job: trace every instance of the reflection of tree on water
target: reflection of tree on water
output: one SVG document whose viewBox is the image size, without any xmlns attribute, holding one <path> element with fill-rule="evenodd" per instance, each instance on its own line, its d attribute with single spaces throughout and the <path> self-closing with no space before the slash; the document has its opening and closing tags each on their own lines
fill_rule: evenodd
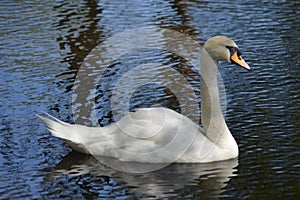
<svg viewBox="0 0 300 200">
<path fill-rule="evenodd" d="M 62 63 L 66 63 L 69 69 L 66 73 L 72 73 L 68 80 L 73 82 L 77 71 L 85 58 L 91 50 L 117 30 L 122 31 L 129 29 L 133 26 L 138 26 L 140 27 L 152 24 L 157 24 L 167 28 L 171 28 L 177 31 L 182 32 L 189 33 L 189 35 L 196 35 L 194 32 L 194 27 L 188 22 L 191 18 L 185 10 L 188 6 L 175 0 L 174 5 L 167 3 L 158 7 L 165 6 L 165 8 L 160 8 L 154 7 L 153 13 L 157 12 L 157 15 L 145 15 L 138 17 L 128 12 L 121 12 L 122 9 L 132 6 L 128 3 L 114 2 L 104 1 L 103 5 L 97 1 L 90 0 L 82 2 L 63 1 L 54 7 L 57 12 L 56 20 L 54 24 L 57 28 L 58 34 L 57 39 L 63 58 Z M 173 7 L 170 11 L 174 9 L 178 13 L 168 12 L 162 16 L 161 10 L 168 11 L 167 7 Z M 122 16 L 109 16 L 109 14 L 102 14 L 106 10 L 111 13 L 118 13 Z M 137 13 L 143 13 L 144 9 L 142 6 L 134 8 Z M 141 24 L 131 24 L 135 18 L 143 18 L 138 21 Z M 69 85 L 65 90 L 70 91 L 73 85 Z M 177 15 L 182 15 L 182 18 L 178 18 Z M 65 77 L 65 73 L 60 76 Z M 122 28 L 118 27 L 119 23 Z M 118 17 L 118 19 L 114 19 L 114 17 Z"/>
<path fill-rule="evenodd" d="M 141 5 L 132 5 L 127 2 L 120 2 L 108 1 L 104 3 L 93 1 L 88 1 L 85 3 L 76 3 L 76 5 L 69 2 L 61 3 L 53 8 L 58 12 L 57 18 L 59 19 L 55 24 L 59 33 L 57 39 L 64 58 L 62 63 L 67 63 L 69 69 L 59 75 L 58 87 L 64 87 L 67 93 L 72 92 L 75 78 L 84 59 L 98 44 L 104 41 L 113 34 L 132 28 L 147 26 L 151 24 L 157 24 L 180 31 L 187 30 L 192 34 L 193 26 L 187 28 L 188 24 L 184 19 L 187 15 L 184 10 L 185 4 L 165 2 L 161 6 L 145 2 L 142 4 L 148 4 L 153 7 L 146 8 Z M 148 59 L 148 62 L 158 62 L 157 57 L 162 64 L 171 65 L 183 74 L 188 80 L 192 80 L 191 84 L 195 86 L 195 93 L 199 95 L 199 76 L 185 61 L 177 56 L 167 52 L 162 52 L 158 57 L 152 50 L 143 52 L 134 63 L 135 59 L 127 55 L 125 59 L 111 64 L 110 70 L 114 73 L 121 73 L 117 70 L 127 70 Z M 180 112 L 175 95 L 166 88 L 162 88 L 158 87 L 152 88 L 152 93 L 146 90 L 141 90 L 142 98 L 133 100 L 133 110 L 142 107 L 150 107 L 153 105 L 162 105 L 173 109 Z M 110 99 L 111 95 L 110 91 L 106 89 L 102 90 L 118 79 L 113 76 L 108 78 L 114 81 L 103 80 L 97 89 L 96 103 L 96 107 L 100 124 L 107 124 L 111 122 L 112 114 L 110 110 Z M 81 116 L 77 116 L 80 123 L 90 125 L 89 121 L 84 119 L 89 115 L 89 111 L 84 113 L 85 107 L 78 107 L 77 110 L 81 110 Z M 138 17 L 132 13 L 142 13 L 150 9 L 158 15 L 145 15 Z M 89 96 L 89 89 L 80 91 L 80 94 L 85 97 Z M 152 103 L 148 101 L 151 96 L 155 96 Z M 184 15 L 184 18 L 174 18 L 178 15 Z M 161 91 L 158 97 L 153 91 Z M 92 81 L 88 77 L 86 81 Z M 96 63 L 91 65 L 99 66 Z M 87 77 L 91 74 L 92 73 L 87 73 Z M 101 53 L 98 58 L 101 59 Z"/>
<path fill-rule="evenodd" d="M 127 6 L 120 6 L 120 4 L 127 4 L 123 2 L 105 2 L 102 6 L 98 1 L 91 0 L 83 2 L 62 1 L 53 8 L 57 12 L 57 16 L 55 16 L 58 20 L 53 23 L 57 28 L 58 32 L 57 41 L 61 50 L 61 54 L 63 55 L 63 63 L 68 63 L 69 69 L 71 70 L 78 69 L 86 56 L 87 56 L 89 52 L 101 42 L 111 35 L 107 35 L 102 31 L 114 32 L 114 29 L 120 29 L 119 32 L 130 28 L 134 25 L 139 27 L 156 24 L 166 28 L 171 28 L 177 31 L 187 33 L 190 35 L 197 35 L 194 30 L 194 27 L 188 22 L 191 18 L 185 10 L 188 6 L 175 0 L 174 5 L 168 4 L 162 5 L 167 8 L 173 6 L 173 9 L 177 11 L 176 15 L 172 12 L 168 12 L 162 17 L 160 17 L 161 13 L 157 13 L 157 15 L 142 15 L 143 20 L 139 20 L 140 24 L 130 24 L 131 22 L 130 18 L 141 18 L 133 15 L 129 12 L 121 12 L 120 9 Z M 114 9 L 116 13 L 118 12 L 122 14 L 118 19 L 114 19 L 114 16 L 104 15 L 103 11 L 109 7 L 110 11 Z M 136 11 L 142 13 L 144 8 L 135 7 Z M 109 22 L 119 21 L 121 17 L 123 21 L 117 22 L 115 26 Z M 165 8 L 160 8 L 162 9 L 153 10 L 153 12 L 159 12 Z M 109 20 L 102 20 L 105 22 L 100 21 L 104 18 L 112 18 Z M 122 29 L 119 28 L 117 23 L 122 24 Z M 175 17 L 182 14 L 182 18 Z M 153 16 L 157 16 L 154 19 Z"/>
<path fill-rule="evenodd" d="M 59 111 L 63 110 L 71 105 L 69 101 L 71 98 L 71 93 L 74 85 L 74 81 L 79 68 L 84 59 L 87 55 L 101 40 L 102 29 L 98 23 L 100 19 L 99 15 L 100 15 L 102 11 L 101 6 L 98 5 L 98 1 L 88 0 L 90 1 L 58 1 L 53 8 L 56 13 L 53 24 L 57 31 L 57 35 L 56 39 L 60 49 L 60 53 L 62 57 L 61 65 L 67 67 L 64 72 L 63 72 L 57 76 L 56 87 L 62 89 L 63 95 L 59 99 L 57 104 L 52 106 L 51 110 Z M 62 104 L 65 100 L 65 105 Z M 63 99 L 68 97 L 68 99 Z"/>
<path fill-rule="evenodd" d="M 138 197 L 152 197 L 156 198 L 173 196 L 195 198 L 213 198 L 221 196 L 225 189 L 225 188 L 231 177 L 235 176 L 236 168 L 238 164 L 238 160 L 236 159 L 226 161 L 202 164 L 172 164 L 158 171 L 142 174 L 133 174 L 117 171 L 102 164 L 93 157 L 74 152 L 70 152 L 54 169 L 53 177 L 49 177 L 55 182 L 65 175 L 70 179 L 77 177 L 77 182 L 85 182 L 89 184 L 86 179 L 87 176 L 93 176 L 98 185 L 96 187 L 113 187 L 110 189 L 122 187 L 129 189 L 128 193 Z M 96 188 L 89 188 L 89 190 L 94 191 L 94 199 L 101 195 L 101 191 Z M 78 187 L 87 187 L 83 184 L 79 184 Z"/>
<path fill-rule="evenodd" d="M 63 62 L 67 62 L 70 70 L 78 69 L 86 56 L 100 41 L 102 30 L 97 23 L 99 22 L 99 15 L 103 10 L 98 6 L 97 1 L 86 1 L 85 3 L 81 3 L 70 1 L 64 1 L 58 5 L 53 8 L 59 13 L 55 16 L 59 19 L 55 24 L 59 33 L 57 39 L 61 50 L 64 55 Z"/>
</svg>

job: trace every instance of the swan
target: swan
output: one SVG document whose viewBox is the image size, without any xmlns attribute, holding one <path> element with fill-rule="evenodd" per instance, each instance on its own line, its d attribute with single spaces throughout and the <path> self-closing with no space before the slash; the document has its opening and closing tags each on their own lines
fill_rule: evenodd
<svg viewBox="0 0 300 200">
<path fill-rule="evenodd" d="M 238 146 L 234 138 L 228 128 L 221 110 L 217 80 L 217 67 L 218 61 L 225 61 L 235 64 L 250 71 L 249 65 L 241 58 L 241 52 L 235 42 L 229 38 L 224 36 L 216 36 L 207 40 L 203 47 L 203 51 L 202 55 L 209 57 L 213 60 L 214 64 L 205 66 L 205 62 L 201 63 L 201 120 L 203 128 L 198 125 L 188 118 L 170 109 L 162 107 L 143 108 L 133 112 L 129 112 L 118 121 L 110 125 L 103 127 L 91 127 L 63 122 L 45 112 L 46 116 L 37 115 L 44 123 L 53 136 L 63 139 L 68 144 L 76 151 L 87 154 L 109 157 L 125 162 L 156 163 L 172 162 L 181 163 L 205 163 L 226 160 L 238 157 Z M 189 143 L 184 149 L 180 147 L 187 143 Z M 175 140 L 174 135 L 178 136 L 179 139 Z M 185 138 L 193 138 L 188 141 Z M 169 145 L 170 148 L 163 148 Z"/>
</svg>

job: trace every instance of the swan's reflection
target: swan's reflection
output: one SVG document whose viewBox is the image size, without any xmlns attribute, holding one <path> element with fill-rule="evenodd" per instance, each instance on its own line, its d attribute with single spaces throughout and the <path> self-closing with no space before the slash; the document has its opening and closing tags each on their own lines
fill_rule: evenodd
<svg viewBox="0 0 300 200">
<path fill-rule="evenodd" d="M 197 196 L 211 197 L 219 197 L 224 191 L 224 189 L 231 177 L 236 176 L 236 167 L 239 161 L 235 159 L 219 162 L 200 164 L 172 164 L 160 170 L 154 172 L 142 174 L 134 174 L 118 171 L 115 170 L 104 165 L 94 158 L 94 157 L 74 152 L 70 152 L 55 168 L 54 171 L 55 177 L 65 174 L 72 176 L 78 176 L 89 173 L 104 180 L 104 184 L 108 184 L 111 182 L 126 182 L 128 189 L 138 197 L 154 197 L 154 198 L 181 195 L 182 196 L 191 195 L 192 192 L 198 193 Z"/>
</svg>

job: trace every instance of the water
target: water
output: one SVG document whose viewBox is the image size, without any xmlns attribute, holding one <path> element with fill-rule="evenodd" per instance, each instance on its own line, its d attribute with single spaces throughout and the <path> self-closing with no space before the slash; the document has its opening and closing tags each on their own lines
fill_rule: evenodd
<svg viewBox="0 0 300 200">
<path fill-rule="evenodd" d="M 1 1 L 0 6 L 0 97 L 1 101 L 0 146 L 0 199 L 56 199 L 61 198 L 94 199 L 177 198 L 198 198 L 267 199 L 296 199 L 300 197 L 299 154 L 299 77 L 299 49 L 299 1 L 290 1 L 263 1 L 254 3 L 250 1 L 231 2 L 191 1 L 60 1 L 44 3 L 36 1 Z M 82 155 L 72 152 L 70 148 L 60 140 L 51 136 L 34 114 L 46 111 L 65 121 L 72 122 L 72 91 L 75 78 L 81 63 L 90 51 L 99 44 L 115 34 L 128 29 L 139 28 L 148 25 L 158 25 L 178 31 L 190 36 L 200 43 L 204 43 L 209 37 L 220 34 L 229 36 L 235 40 L 244 53 L 244 57 L 252 68 L 250 73 L 222 62 L 220 69 L 225 84 L 227 97 L 227 107 L 226 118 L 229 128 L 239 144 L 240 154 L 237 160 L 201 165 L 188 164 L 182 165 L 172 165 L 160 171 L 147 174 L 134 175 L 116 171 L 100 164 L 92 157 Z M 156 61 L 178 69 L 190 80 L 199 99 L 199 77 L 190 64 L 166 51 L 137 51 L 122 57 L 115 61 L 107 74 L 113 75 L 120 71 L 124 73 L 133 65 Z M 130 109 L 159 104 L 179 111 L 178 102 L 173 93 L 158 85 L 152 84 L 142 88 L 134 94 Z M 97 100 L 97 114 L 100 124 L 105 125 L 113 121 L 111 111 L 108 107 L 111 95 L 108 89 L 116 79 L 107 77 L 107 85 L 99 84 Z"/>
</svg>

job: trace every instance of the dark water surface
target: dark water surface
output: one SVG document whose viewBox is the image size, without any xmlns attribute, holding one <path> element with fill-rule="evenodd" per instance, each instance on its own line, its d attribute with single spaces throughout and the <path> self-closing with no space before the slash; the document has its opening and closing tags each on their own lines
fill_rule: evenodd
<svg viewBox="0 0 300 200">
<path fill-rule="evenodd" d="M 206 1 L 51 1 L 44 3 L 37 1 L 5 1 L 0 2 L 0 121 L 0 199 L 111 199 L 164 198 L 168 197 L 194 199 L 222 198 L 243 199 L 300 199 L 300 118 L 299 114 L 300 102 L 300 6 L 299 1 L 224 1 L 220 2 Z M 154 25 L 182 32 L 202 44 L 210 37 L 221 34 L 233 38 L 242 50 L 245 58 L 253 70 L 248 72 L 225 63 L 221 64 L 220 69 L 226 89 L 227 104 L 226 119 L 230 130 L 238 142 L 240 154 L 237 160 L 206 164 L 173 164 L 157 172 L 135 175 L 117 171 L 100 164 L 95 158 L 72 152 L 69 146 L 60 140 L 51 136 L 34 114 L 46 111 L 65 121 L 72 122 L 72 91 L 75 77 L 82 62 L 89 52 L 101 42 L 112 36 L 125 30 L 142 27 Z M 162 63 L 180 71 L 191 83 L 200 102 L 199 77 L 195 69 L 179 57 L 169 52 L 152 50 L 131 52 L 117 59 L 108 70 L 98 86 L 98 95 L 96 99 L 97 113 L 100 124 L 105 125 L 113 121 L 110 106 L 110 89 L 117 78 L 133 66 L 151 62 Z M 147 107 L 159 104 L 179 111 L 178 102 L 171 91 L 157 84 L 150 84 L 143 87 L 133 95 L 130 106 L 131 111 L 141 107 Z"/>
</svg>

